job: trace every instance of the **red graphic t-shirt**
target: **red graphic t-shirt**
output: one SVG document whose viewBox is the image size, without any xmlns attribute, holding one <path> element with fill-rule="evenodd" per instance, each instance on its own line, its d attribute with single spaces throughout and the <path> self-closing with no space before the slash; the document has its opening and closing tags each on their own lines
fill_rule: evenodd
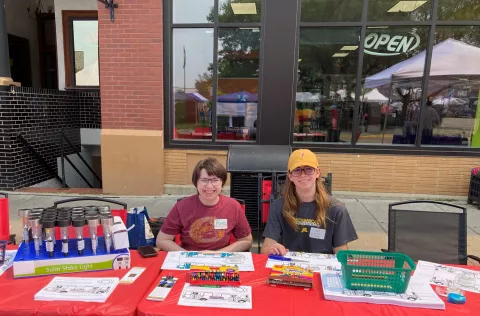
<svg viewBox="0 0 480 316">
<path fill-rule="evenodd" d="M 217 250 L 222 248 L 228 246 L 231 235 L 238 239 L 246 237 L 252 232 L 241 206 L 235 199 L 221 195 L 218 203 L 213 206 L 206 206 L 202 204 L 197 194 L 178 201 L 170 212 L 161 228 L 162 232 L 169 235 L 175 235 L 180 234 L 181 246 L 187 250 Z"/>
</svg>

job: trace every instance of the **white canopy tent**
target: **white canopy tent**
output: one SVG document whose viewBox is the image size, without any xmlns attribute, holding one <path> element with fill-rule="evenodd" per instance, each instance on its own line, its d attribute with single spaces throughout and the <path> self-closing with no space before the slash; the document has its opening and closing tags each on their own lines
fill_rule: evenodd
<svg viewBox="0 0 480 316">
<path fill-rule="evenodd" d="M 452 39 L 448 39 L 438 44 L 433 47 L 429 86 L 428 90 L 429 94 L 440 91 L 454 84 L 456 79 L 460 83 L 473 76 L 480 80 L 480 48 Z M 369 88 L 386 87 L 394 84 L 398 87 L 412 87 L 412 78 L 418 78 L 417 84 L 419 84 L 421 79 L 424 75 L 424 70 L 426 51 L 424 51 L 411 58 L 394 65 L 380 72 L 365 79 L 365 88 Z"/>
<path fill-rule="evenodd" d="M 376 88 L 368 92 L 363 95 L 362 100 L 364 102 L 381 103 L 388 102 L 389 99 L 379 92 Z"/>
</svg>

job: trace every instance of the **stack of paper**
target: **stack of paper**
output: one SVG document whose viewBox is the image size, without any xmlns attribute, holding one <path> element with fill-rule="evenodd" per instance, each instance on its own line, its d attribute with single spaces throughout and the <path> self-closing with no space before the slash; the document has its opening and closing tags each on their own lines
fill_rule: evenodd
<svg viewBox="0 0 480 316">
<path fill-rule="evenodd" d="M 5 253 L 5 259 L 4 263 L 0 266 L 0 276 L 13 265 L 14 259 L 16 255 L 17 251 L 18 250 L 6 250 Z"/>
<path fill-rule="evenodd" d="M 359 302 L 379 304 L 388 304 L 408 307 L 438 309 L 445 309 L 445 304 L 436 294 L 431 287 L 429 283 L 412 277 L 406 292 L 402 294 L 375 291 L 349 290 L 344 287 L 341 272 L 334 273 L 328 272 L 321 274 L 323 288 L 325 299 L 329 300 L 349 302 Z"/>
<path fill-rule="evenodd" d="M 252 286 L 226 287 L 211 287 L 193 286 L 187 283 L 184 287 L 180 298 L 177 305 L 204 307 L 215 307 L 220 308 L 243 309 L 252 309 Z"/>
<path fill-rule="evenodd" d="M 251 252 L 232 252 L 192 251 L 176 251 L 168 253 L 162 265 L 162 270 L 190 270 L 190 266 L 198 265 L 209 266 L 221 266 L 225 265 L 230 266 L 237 266 L 240 271 L 254 271 L 253 261 Z"/>
<path fill-rule="evenodd" d="M 96 302 L 105 302 L 119 283 L 119 278 L 86 278 L 64 277 L 55 277 L 47 286 L 37 293 L 34 297 L 35 300 L 60 301 L 73 301 Z"/>
<path fill-rule="evenodd" d="M 267 268 L 273 268 L 274 265 L 295 266 L 311 270 L 315 272 L 334 271 L 341 271 L 341 263 L 337 259 L 335 255 L 327 254 L 310 253 L 302 252 L 287 252 L 284 257 L 292 259 L 291 261 L 287 260 L 278 260 L 268 259 L 266 265 Z"/>
</svg>

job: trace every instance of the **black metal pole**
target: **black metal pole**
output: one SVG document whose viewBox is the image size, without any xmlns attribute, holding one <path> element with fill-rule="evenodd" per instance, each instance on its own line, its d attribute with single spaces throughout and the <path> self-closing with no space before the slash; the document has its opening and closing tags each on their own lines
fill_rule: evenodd
<svg viewBox="0 0 480 316">
<path fill-rule="evenodd" d="M 4 78 L 11 79 L 10 64 L 9 50 L 8 41 L 8 35 L 7 33 L 6 22 L 5 5 L 4 0 L 0 0 L 0 78 Z"/>
<path fill-rule="evenodd" d="M 60 131 L 61 150 L 61 161 L 62 179 L 62 184 L 63 188 L 66 188 L 66 183 L 65 166 L 65 156 L 64 145 L 64 141 L 62 133 L 62 131 Z"/>
</svg>

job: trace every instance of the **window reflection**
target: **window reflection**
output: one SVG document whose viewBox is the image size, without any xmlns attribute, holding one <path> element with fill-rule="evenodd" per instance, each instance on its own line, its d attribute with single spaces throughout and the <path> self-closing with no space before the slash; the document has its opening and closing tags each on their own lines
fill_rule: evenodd
<svg viewBox="0 0 480 316">
<path fill-rule="evenodd" d="M 214 0 L 172 0 L 173 6 L 172 10 L 173 12 L 173 23 L 213 23 Z"/>
<path fill-rule="evenodd" d="M 261 22 L 261 0 L 219 0 L 219 23 L 227 23 L 242 22 L 246 23 L 251 22 Z"/>
<path fill-rule="evenodd" d="M 436 27 L 435 43 L 432 52 L 432 59 L 428 89 L 429 101 L 425 111 L 424 126 L 422 137 L 422 145 L 453 146 L 463 146 L 480 147 L 480 136 L 478 110 L 478 103 L 480 83 L 480 27 Z"/>
<path fill-rule="evenodd" d="M 301 22 L 351 22 L 360 21 L 362 14 L 363 0 L 302 0 L 301 13 Z"/>
<path fill-rule="evenodd" d="M 260 42 L 260 30 L 256 28 L 223 28 L 219 29 L 218 62 L 218 81 L 217 104 L 217 128 L 219 140 L 256 140 L 256 126 L 258 103 L 258 86 L 259 64 Z"/>
<path fill-rule="evenodd" d="M 212 135 L 211 130 L 211 104 L 212 82 L 213 44 L 213 29 L 203 28 L 196 29 L 173 29 L 173 45 L 172 49 L 173 59 L 173 115 L 174 119 L 173 134 L 175 139 L 193 139 L 197 140 L 206 139 L 211 139 Z"/>
<path fill-rule="evenodd" d="M 395 0 L 370 0 L 369 3 L 367 19 L 370 21 L 426 21 L 431 19 L 432 0 L 422 0 L 418 1 L 412 0 L 403 1 Z"/>
<path fill-rule="evenodd" d="M 294 125 L 294 141 L 327 142 L 350 142 L 353 123 L 354 104 L 355 98 L 356 73 L 358 61 L 359 36 L 360 32 L 359 28 L 302 28 L 300 35 L 300 44 L 295 118 Z"/>
<path fill-rule="evenodd" d="M 375 28 L 367 28 L 365 43 L 365 52 L 363 64 L 363 91 L 360 99 L 361 103 L 359 117 L 358 143 L 363 143 L 392 145 L 415 145 L 421 101 L 425 59 L 425 52 L 429 27 L 416 27 L 412 28 L 398 27 L 377 27 Z"/>
<path fill-rule="evenodd" d="M 74 53 L 75 84 L 75 86 L 99 86 L 98 42 L 98 21 L 94 20 L 73 20 Z"/>
<path fill-rule="evenodd" d="M 480 18 L 480 0 L 464 0 L 460 1 L 456 0 L 439 0 L 437 19 L 440 20 L 463 20 L 478 21 Z"/>
</svg>

